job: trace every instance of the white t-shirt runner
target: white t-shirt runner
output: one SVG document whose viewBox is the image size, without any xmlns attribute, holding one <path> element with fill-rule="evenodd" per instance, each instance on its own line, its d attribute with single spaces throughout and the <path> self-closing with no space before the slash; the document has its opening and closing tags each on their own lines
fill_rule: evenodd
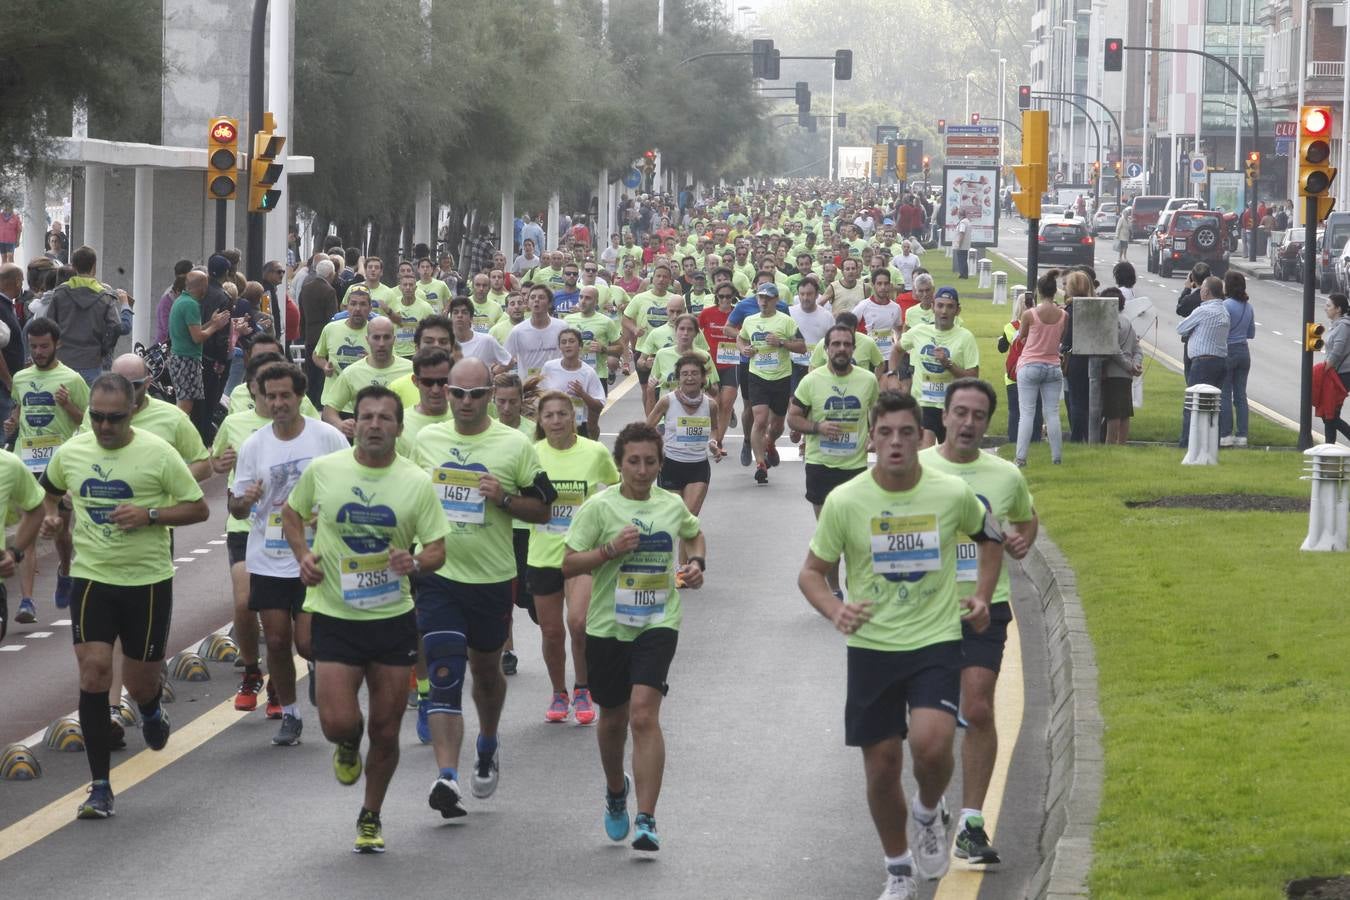
<svg viewBox="0 0 1350 900">
<path fill-rule="evenodd" d="M 594 368 L 584 363 L 576 370 L 565 369 L 561 358 L 545 362 L 541 371 L 542 378 L 539 387 L 541 391 L 556 390 L 568 395 L 573 404 L 575 421 L 579 425 L 585 425 L 588 419 L 588 410 L 581 398 L 572 395 L 568 388 L 572 381 L 580 381 L 586 394 L 603 402 L 605 398 L 604 389 Z"/>
<path fill-rule="evenodd" d="M 794 365 L 809 366 L 812 349 L 822 340 L 835 321 L 830 311 L 818 305 L 809 313 L 802 309 L 800 302 L 789 308 L 789 315 L 795 321 L 802 336 L 806 343 L 807 350 L 802 353 L 790 353 L 791 360 Z"/>
<path fill-rule="evenodd" d="M 505 343 L 505 349 L 516 361 L 517 373 L 523 381 L 541 372 L 546 361 L 560 358 L 561 354 L 558 348 L 558 338 L 561 332 L 569 327 L 562 319 L 550 318 L 548 324 L 542 328 L 536 327 L 529 317 L 512 328 Z"/>
<path fill-rule="evenodd" d="M 881 304 L 869 298 L 854 306 L 853 312 L 860 322 L 865 322 L 867 334 L 873 338 L 884 360 L 888 360 L 894 342 L 898 339 L 902 322 L 900 305 L 893 301 Z"/>
<path fill-rule="evenodd" d="M 339 430 L 322 421 L 303 419 L 303 431 L 288 442 L 276 437 L 273 425 L 268 424 L 245 440 L 238 452 L 231 491 L 237 496 L 261 480 L 265 490 L 251 512 L 245 563 L 248 573 L 283 578 L 299 578 L 299 566 L 282 532 L 281 519 L 282 508 L 303 471 L 316 458 L 341 450 L 350 450 L 350 444 Z"/>
<path fill-rule="evenodd" d="M 509 364 L 512 355 L 490 334 L 474 332 L 469 340 L 460 340 L 456 337 L 456 342 L 460 348 L 463 359 L 474 358 L 478 359 L 485 363 L 490 369 L 494 366 Z"/>
</svg>

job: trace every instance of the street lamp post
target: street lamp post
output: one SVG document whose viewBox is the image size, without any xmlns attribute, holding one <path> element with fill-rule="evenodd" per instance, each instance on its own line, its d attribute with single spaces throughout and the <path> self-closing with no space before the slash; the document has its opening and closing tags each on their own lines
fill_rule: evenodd
<svg viewBox="0 0 1350 900">
<path fill-rule="evenodd" d="M 997 114 L 1000 121 L 1006 119 L 1006 58 L 1000 57 L 998 61 L 999 77 L 999 96 L 997 106 Z M 1005 146 L 1005 131 L 1000 128 L 999 145 L 999 165 L 1001 170 L 1005 163 L 1005 156 L 1004 152 Z"/>
<path fill-rule="evenodd" d="M 969 124 L 970 120 L 970 80 L 975 73 L 967 73 L 965 77 L 965 117 L 962 124 Z"/>
</svg>

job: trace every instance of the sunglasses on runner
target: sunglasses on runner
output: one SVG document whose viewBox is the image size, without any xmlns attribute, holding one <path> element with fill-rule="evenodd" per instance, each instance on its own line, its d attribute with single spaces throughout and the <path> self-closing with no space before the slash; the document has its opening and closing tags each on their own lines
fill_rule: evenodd
<svg viewBox="0 0 1350 900">
<path fill-rule="evenodd" d="M 451 385 L 447 388 L 451 396 L 455 399 L 464 399 L 467 395 L 470 399 L 477 400 L 481 399 L 491 392 L 491 387 L 483 386 L 468 388 Z"/>
<path fill-rule="evenodd" d="M 117 424 L 129 418 L 130 413 L 106 413 L 90 410 L 88 414 L 90 418 L 91 422 Z"/>
<path fill-rule="evenodd" d="M 448 387 L 450 379 L 448 377 L 432 378 L 423 377 L 418 379 L 423 386 L 432 387 Z"/>
</svg>

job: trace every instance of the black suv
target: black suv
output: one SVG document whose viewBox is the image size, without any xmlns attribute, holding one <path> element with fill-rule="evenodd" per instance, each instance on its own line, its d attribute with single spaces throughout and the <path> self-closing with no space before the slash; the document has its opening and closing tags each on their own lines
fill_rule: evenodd
<svg viewBox="0 0 1350 900">
<path fill-rule="evenodd" d="M 1221 213 L 1210 210 L 1180 209 L 1174 211 L 1164 228 L 1157 233 L 1156 271 L 1164 277 L 1171 277 L 1174 270 L 1189 271 L 1198 261 L 1208 263 L 1214 275 L 1221 277 L 1228 271 L 1230 242 L 1227 225 Z"/>
</svg>

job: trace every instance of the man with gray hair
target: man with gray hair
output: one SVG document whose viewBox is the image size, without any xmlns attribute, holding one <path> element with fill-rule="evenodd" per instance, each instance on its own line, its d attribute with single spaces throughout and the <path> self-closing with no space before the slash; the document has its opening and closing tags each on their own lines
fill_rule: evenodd
<svg viewBox="0 0 1350 900">
<path fill-rule="evenodd" d="M 1177 333 L 1186 339 L 1191 365 L 1187 375 L 1187 388 L 1202 383 L 1222 389 L 1226 371 L 1227 342 L 1230 320 L 1224 301 L 1224 282 L 1219 277 L 1210 275 L 1200 283 L 1200 305 L 1176 326 Z M 1183 448 L 1188 447 L 1190 410 L 1184 408 L 1182 428 L 1179 445 Z"/>
</svg>

